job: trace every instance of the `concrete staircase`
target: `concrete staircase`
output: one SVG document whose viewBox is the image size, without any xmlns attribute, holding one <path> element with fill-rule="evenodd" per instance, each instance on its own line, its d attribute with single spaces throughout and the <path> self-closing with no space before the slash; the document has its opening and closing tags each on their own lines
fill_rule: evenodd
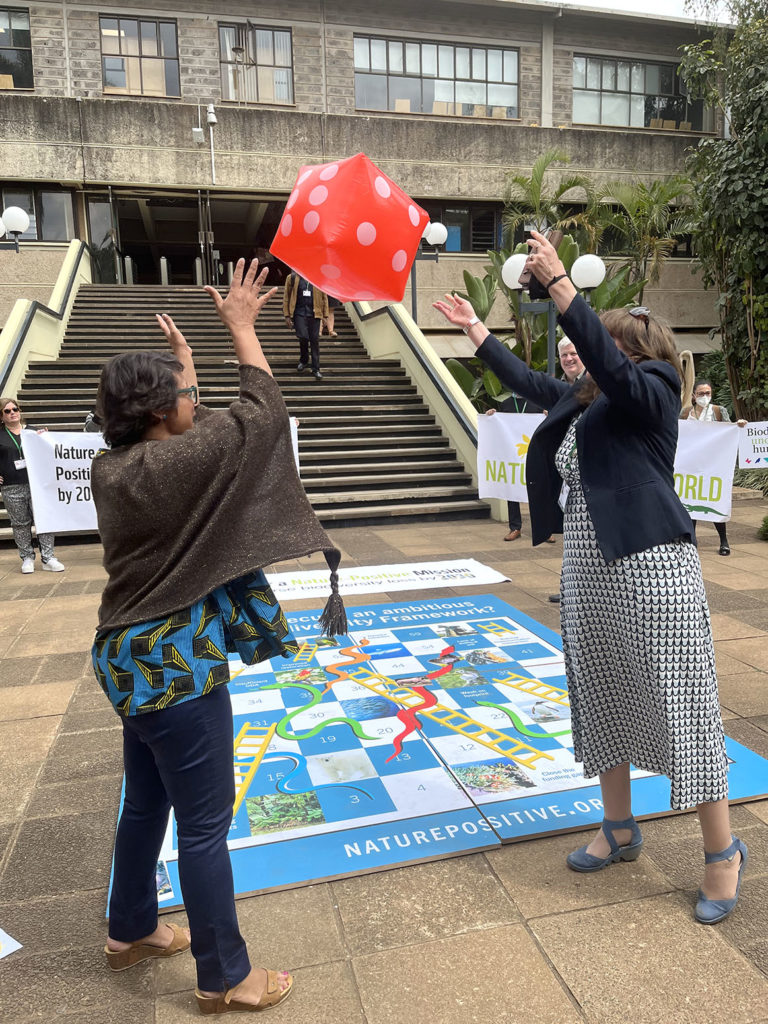
<svg viewBox="0 0 768 1024">
<path fill-rule="evenodd" d="M 258 320 L 258 335 L 291 414 L 300 420 L 299 432 L 302 481 L 320 520 L 336 525 L 387 522 L 397 519 L 488 516 L 488 506 L 478 500 L 472 481 L 398 362 L 370 360 L 344 309 L 336 309 L 337 339 L 321 338 L 321 382 L 307 372 L 297 374 L 298 342 L 283 321 L 279 300 L 275 297 Z M 163 349 L 165 342 L 154 320 L 154 312 L 169 312 L 193 348 L 203 403 L 212 407 L 224 407 L 236 396 L 237 376 L 231 341 L 209 298 L 200 288 L 151 286 L 141 287 L 93 285 L 80 288 L 70 319 L 60 356 L 56 361 L 31 363 L 18 397 L 29 424 L 61 430 L 80 430 L 94 402 L 101 365 L 113 354 L 132 349 Z M 0 533 L 9 534 L 3 509 Z"/>
</svg>

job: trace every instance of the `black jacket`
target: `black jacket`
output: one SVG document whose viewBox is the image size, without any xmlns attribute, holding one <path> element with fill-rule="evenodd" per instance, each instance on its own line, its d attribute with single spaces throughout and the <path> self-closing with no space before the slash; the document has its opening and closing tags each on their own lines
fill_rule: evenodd
<svg viewBox="0 0 768 1024">
<path fill-rule="evenodd" d="M 593 311 L 578 295 L 558 321 L 574 344 L 586 368 L 603 393 L 586 409 L 576 428 L 582 486 L 599 545 L 606 562 L 682 537 L 694 540 L 693 523 L 675 493 L 673 478 L 680 408 L 680 382 L 673 366 L 658 360 L 636 364 L 620 351 Z M 546 540 L 553 533 L 562 531 L 563 516 L 557 501 L 562 484 L 553 459 L 573 417 L 580 409 L 574 386 L 530 369 L 491 334 L 476 351 L 506 386 L 549 410 L 549 414 L 533 435 L 527 456 L 526 473 L 534 546 Z"/>
</svg>

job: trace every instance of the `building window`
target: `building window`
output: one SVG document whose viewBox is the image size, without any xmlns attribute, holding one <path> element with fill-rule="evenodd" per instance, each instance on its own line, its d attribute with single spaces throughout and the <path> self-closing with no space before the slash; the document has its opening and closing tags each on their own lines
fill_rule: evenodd
<svg viewBox="0 0 768 1024">
<path fill-rule="evenodd" d="M 222 99 L 248 103 L 294 104 L 291 31 L 264 28 L 248 24 L 220 24 L 219 28 Z"/>
<path fill-rule="evenodd" d="M 496 204 L 435 202 L 431 200 L 424 200 L 419 203 L 428 213 L 432 221 L 444 223 L 448 234 L 445 246 L 445 252 L 485 253 L 489 250 L 499 248 L 502 243 L 502 204 Z"/>
<path fill-rule="evenodd" d="M 713 131 L 712 113 L 702 102 L 689 100 L 676 64 L 575 55 L 573 62 L 573 123 L 643 128 L 643 127 L 700 131 Z"/>
<path fill-rule="evenodd" d="M 29 229 L 19 238 L 34 241 L 69 241 L 76 236 L 75 226 L 73 196 L 71 192 L 27 188 L 23 186 L 2 188 L 2 207 L 19 206 L 29 215 L 30 220 Z"/>
<path fill-rule="evenodd" d="M 355 89 L 356 108 L 361 109 L 513 119 L 518 117 L 519 54 L 517 50 L 356 36 L 354 40 Z"/>
<path fill-rule="evenodd" d="M 0 8 L 0 89 L 30 89 L 34 87 L 29 16 L 28 10 Z"/>
<path fill-rule="evenodd" d="M 169 21 L 109 17 L 100 17 L 100 25 L 104 92 L 109 94 L 180 97 L 180 81 L 176 23 Z"/>
</svg>

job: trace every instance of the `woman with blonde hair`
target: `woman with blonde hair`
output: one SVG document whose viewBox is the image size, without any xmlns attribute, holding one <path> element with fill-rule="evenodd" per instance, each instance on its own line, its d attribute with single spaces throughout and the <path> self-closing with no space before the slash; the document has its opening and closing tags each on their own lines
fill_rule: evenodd
<svg viewBox="0 0 768 1024">
<path fill-rule="evenodd" d="M 24 423 L 19 403 L 11 397 L 1 397 L 0 402 L 2 413 L 2 426 L 0 430 L 0 491 L 12 527 L 13 535 L 21 560 L 21 572 L 25 574 L 33 573 L 35 568 L 35 555 L 32 540 L 33 512 L 30 487 L 23 449 L 23 431 L 34 429 Z M 54 556 L 54 535 L 50 533 L 38 533 L 37 538 L 41 553 L 42 569 L 59 573 L 65 566 Z"/>
<path fill-rule="evenodd" d="M 631 811 L 630 766 L 670 778 L 672 809 L 697 808 L 704 840 L 705 868 L 694 916 L 710 925 L 729 915 L 736 905 L 747 854 L 746 844 L 730 835 L 727 766 L 709 615 L 692 523 L 675 492 L 673 478 L 680 400 L 680 367 L 672 331 L 645 307 L 613 310 L 598 316 L 577 293 L 554 249 L 541 234 L 532 231 L 530 267 L 560 310 L 560 324 L 575 346 L 588 374 L 573 386 L 532 371 L 492 336 L 466 301 L 450 294 L 436 306 L 451 322 L 465 329 L 479 354 L 506 385 L 550 410 L 531 439 L 526 469 L 534 545 L 558 531 L 564 535 L 561 605 L 562 638 L 571 707 L 575 759 L 583 762 L 585 777 L 599 776 L 605 819 L 593 840 L 567 857 L 569 868 L 591 873 L 639 856 L 644 839 Z"/>
</svg>

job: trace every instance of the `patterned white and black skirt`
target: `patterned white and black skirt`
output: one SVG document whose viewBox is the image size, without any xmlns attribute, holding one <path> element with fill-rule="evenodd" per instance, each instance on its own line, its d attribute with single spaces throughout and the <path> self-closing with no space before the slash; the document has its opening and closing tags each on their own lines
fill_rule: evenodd
<svg viewBox="0 0 768 1024">
<path fill-rule="evenodd" d="M 710 620 L 697 548 L 687 541 L 673 541 L 606 563 L 599 549 L 580 481 L 574 419 L 555 459 L 559 473 L 570 487 L 564 517 L 564 554 L 561 584 L 561 622 L 566 671 L 570 695 L 575 758 L 583 762 L 585 777 L 593 777 L 627 761 L 640 769 L 669 776 L 671 783 L 671 808 L 681 809 L 727 797 L 727 763 L 718 694 Z"/>
</svg>

